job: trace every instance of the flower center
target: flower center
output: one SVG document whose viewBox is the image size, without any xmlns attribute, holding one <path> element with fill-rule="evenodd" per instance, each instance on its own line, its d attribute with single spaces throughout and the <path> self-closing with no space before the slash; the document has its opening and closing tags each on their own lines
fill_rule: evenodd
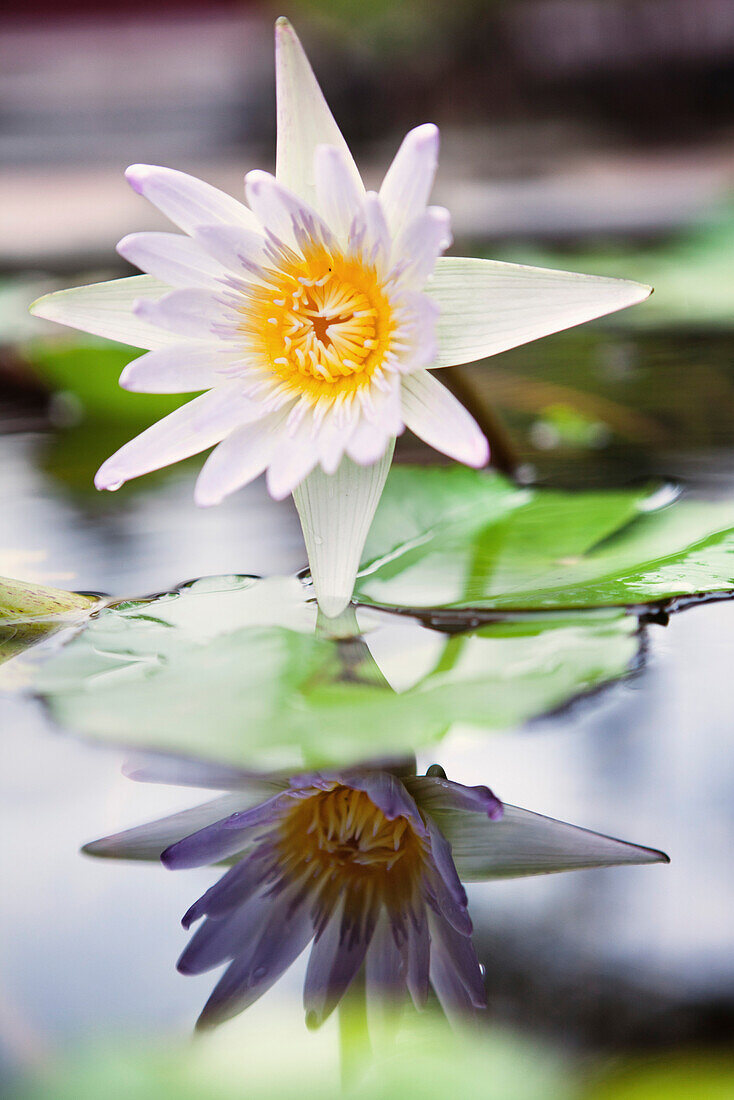
<svg viewBox="0 0 734 1100">
<path fill-rule="evenodd" d="M 394 326 L 390 304 L 373 269 L 355 260 L 321 250 L 305 259 L 296 258 L 268 274 L 268 282 L 253 295 L 252 308 L 246 309 L 243 330 L 252 345 L 259 346 L 260 357 L 271 372 L 300 394 L 305 392 L 315 398 L 352 392 L 368 382 L 383 363 Z"/>
<path fill-rule="evenodd" d="M 281 826 L 280 854 L 294 865 L 311 864 L 315 877 L 334 878 L 344 884 L 360 878 L 383 878 L 399 864 L 402 874 L 416 871 L 423 862 L 423 843 L 405 817 L 389 820 L 364 792 L 336 784 L 331 790 L 317 792 L 296 803 Z"/>
</svg>

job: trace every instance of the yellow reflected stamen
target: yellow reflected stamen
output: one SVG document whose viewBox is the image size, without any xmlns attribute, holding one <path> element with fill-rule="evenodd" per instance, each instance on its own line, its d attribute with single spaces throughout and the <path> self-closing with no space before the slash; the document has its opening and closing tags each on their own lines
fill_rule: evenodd
<svg viewBox="0 0 734 1100">
<path fill-rule="evenodd" d="M 306 874 L 318 887 L 320 905 L 333 906 L 342 893 L 363 907 L 368 898 L 374 902 L 384 901 L 393 908 L 409 907 L 425 864 L 426 844 L 405 817 L 389 820 L 364 792 L 336 784 L 329 791 L 316 791 L 308 797 L 295 802 L 279 827 L 278 860 L 281 870 L 294 880 Z"/>
</svg>

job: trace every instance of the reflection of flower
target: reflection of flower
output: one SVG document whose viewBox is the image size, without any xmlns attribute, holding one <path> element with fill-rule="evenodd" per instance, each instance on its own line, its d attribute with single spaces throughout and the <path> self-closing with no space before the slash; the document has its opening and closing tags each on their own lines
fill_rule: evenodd
<svg viewBox="0 0 734 1100">
<path fill-rule="evenodd" d="M 439 259 L 451 240 L 447 211 L 426 205 L 436 169 L 438 133 L 433 125 L 420 126 L 407 135 L 377 194 L 366 190 L 292 28 L 282 19 L 276 29 L 278 140 L 276 178 L 259 171 L 247 175 L 248 208 L 197 179 L 163 168 L 139 165 L 128 170 L 129 181 L 187 234 L 143 233 L 124 238 L 119 251 L 149 275 L 65 291 L 40 299 L 33 308 L 38 315 L 151 350 L 127 366 L 120 381 L 129 389 L 147 392 L 205 392 L 124 446 L 98 471 L 97 486 L 105 489 L 218 444 L 199 476 L 195 497 L 200 504 L 213 504 L 267 470 L 268 489 L 279 499 L 293 492 L 303 525 L 318 600 L 327 615 L 338 615 L 350 598 L 361 552 L 390 464 L 395 439 L 407 426 L 431 445 L 466 464 L 481 466 L 487 461 L 487 444 L 476 423 L 429 369 L 465 363 L 643 300 L 650 289 L 639 284 L 478 260 Z"/>
<path fill-rule="evenodd" d="M 617 863 L 665 860 L 665 856 L 507 806 L 506 810 L 487 787 L 454 784 L 435 766 L 425 778 L 366 768 L 299 775 L 288 780 L 255 778 L 214 767 L 197 774 L 201 785 L 233 788 L 233 793 L 193 810 L 89 844 L 90 854 L 127 858 L 159 858 L 174 870 L 228 861 L 234 865 L 186 912 L 184 926 L 204 918 L 178 963 L 182 972 L 195 974 L 228 963 L 199 1020 L 200 1027 L 216 1024 L 244 1009 L 262 995 L 313 940 L 304 987 L 307 1022 L 316 1027 L 328 1016 L 363 967 L 368 991 L 394 1002 L 410 996 L 418 1008 L 425 1004 L 431 984 L 448 1014 L 469 1012 L 486 1004 L 481 972 L 471 941 L 472 927 L 459 874 L 476 879 Z M 162 763 L 137 777 L 196 783 L 197 765 Z"/>
</svg>

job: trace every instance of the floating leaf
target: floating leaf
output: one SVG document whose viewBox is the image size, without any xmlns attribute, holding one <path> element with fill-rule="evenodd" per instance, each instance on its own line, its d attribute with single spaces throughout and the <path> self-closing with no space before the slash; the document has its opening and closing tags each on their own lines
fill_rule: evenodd
<svg viewBox="0 0 734 1100">
<path fill-rule="evenodd" d="M 671 491 L 638 490 L 573 492 L 544 489 L 511 489 L 499 475 L 459 469 L 400 468 L 392 470 L 366 547 L 363 570 L 356 586 L 359 601 L 403 609 L 470 609 L 478 611 L 548 610 L 638 606 L 734 590 L 734 502 L 676 501 Z"/>
<path fill-rule="evenodd" d="M 200 581 L 157 599 L 105 608 L 40 670 L 37 685 L 59 723 L 91 738 L 251 767 L 343 764 L 381 755 L 399 756 L 440 739 L 456 721 L 485 729 L 505 729 L 556 708 L 578 695 L 626 674 L 637 659 L 639 640 L 636 620 L 615 611 L 586 615 L 534 616 L 451 637 L 414 627 L 406 648 L 403 622 L 384 616 L 361 625 L 373 628 L 363 637 L 327 637 L 315 633 L 316 608 L 297 579 L 226 577 Z M 369 647 L 381 653 L 379 668 Z"/>
<path fill-rule="evenodd" d="M 94 598 L 10 578 L 0 578 L 0 664 L 8 660 L 61 629 L 79 622 L 99 603 Z"/>
<path fill-rule="evenodd" d="M 0 624 L 24 620 L 54 617 L 67 613 L 89 610 L 96 602 L 94 598 L 14 579 L 0 577 Z"/>
</svg>

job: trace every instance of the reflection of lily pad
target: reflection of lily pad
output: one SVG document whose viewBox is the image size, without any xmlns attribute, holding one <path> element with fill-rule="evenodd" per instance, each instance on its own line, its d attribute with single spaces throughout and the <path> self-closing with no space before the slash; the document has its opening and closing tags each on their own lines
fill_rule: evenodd
<svg viewBox="0 0 734 1100">
<path fill-rule="evenodd" d="M 405 753 L 438 740 L 456 721 L 491 730 L 510 727 L 560 706 L 581 693 L 625 674 L 635 662 L 639 644 L 636 620 L 619 613 L 535 617 L 524 621 L 494 624 L 462 636 L 449 637 L 426 630 L 409 640 L 412 674 L 409 686 L 396 693 L 393 663 L 401 661 L 403 622 L 385 619 L 363 637 L 332 639 L 314 633 L 315 608 L 296 579 L 210 578 L 158 599 L 101 610 L 82 632 L 42 667 L 37 685 L 58 721 L 85 735 L 123 745 L 194 755 L 246 766 L 290 766 L 353 763 L 355 759 Z M 380 669 L 369 650 L 386 652 Z"/>
<path fill-rule="evenodd" d="M 391 1014 L 386 1006 L 382 1012 L 383 1027 L 371 1055 L 346 1092 L 340 1084 L 337 1038 L 330 1026 L 316 1032 L 307 1032 L 287 1001 L 276 1010 L 261 1012 L 187 1045 L 112 1041 L 68 1054 L 57 1064 L 44 1063 L 42 1070 L 33 1067 L 26 1082 L 15 1082 L 6 1094 L 8 1100 L 95 1100 L 205 1100 L 338 1100 L 346 1094 L 358 1100 L 398 1100 L 409 1096 L 440 1100 L 452 1095 L 470 1096 L 474 1100 L 568 1100 L 577 1093 L 572 1066 L 546 1048 L 502 1028 L 451 1030 L 434 1012 Z M 365 1040 L 360 1018 L 342 1017 L 342 1048 L 359 1062 Z"/>
<path fill-rule="evenodd" d="M 497 475 L 457 470 L 395 468 L 391 473 L 365 552 L 365 564 L 356 592 L 361 602 L 404 608 L 448 608 L 486 610 L 547 610 L 640 605 L 734 590 L 734 504 L 684 500 L 669 503 L 670 494 L 641 490 L 584 492 L 514 489 Z"/>
</svg>

